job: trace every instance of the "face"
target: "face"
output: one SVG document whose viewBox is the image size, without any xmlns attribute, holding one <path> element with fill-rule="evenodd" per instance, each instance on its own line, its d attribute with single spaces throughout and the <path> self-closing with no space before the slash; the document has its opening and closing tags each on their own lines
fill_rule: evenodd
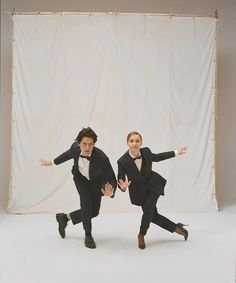
<svg viewBox="0 0 236 283">
<path fill-rule="evenodd" d="M 93 142 L 93 138 L 89 137 L 83 137 L 79 145 L 80 145 L 80 148 L 83 155 L 87 156 L 91 154 L 93 149 L 95 145 L 94 140 Z"/>
<path fill-rule="evenodd" d="M 135 134 L 136 135 L 133 135 L 129 138 L 128 143 L 127 142 L 130 151 L 138 151 L 140 148 L 142 144 L 142 143 L 141 139 L 139 135 Z"/>
</svg>

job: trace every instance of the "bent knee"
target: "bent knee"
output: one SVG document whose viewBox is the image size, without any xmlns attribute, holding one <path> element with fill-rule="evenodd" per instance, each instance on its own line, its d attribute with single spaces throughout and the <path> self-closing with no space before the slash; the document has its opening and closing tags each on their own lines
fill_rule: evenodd
<svg viewBox="0 0 236 283">
<path fill-rule="evenodd" d="M 93 211 L 92 216 L 93 217 L 97 217 L 99 215 L 99 211 Z"/>
</svg>

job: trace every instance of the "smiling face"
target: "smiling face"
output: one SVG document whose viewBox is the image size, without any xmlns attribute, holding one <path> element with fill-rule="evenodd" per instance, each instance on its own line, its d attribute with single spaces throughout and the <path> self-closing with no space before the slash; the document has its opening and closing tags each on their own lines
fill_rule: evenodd
<svg viewBox="0 0 236 283">
<path fill-rule="evenodd" d="M 84 156 L 88 156 L 91 155 L 93 149 L 95 145 L 95 143 L 93 139 L 94 138 L 88 137 L 83 137 L 80 143 L 79 143 L 81 151 Z"/>
<path fill-rule="evenodd" d="M 142 138 L 140 134 L 138 133 L 132 133 L 128 135 L 127 140 L 127 144 L 131 153 L 135 155 L 139 154 L 140 148 L 142 145 Z"/>
</svg>

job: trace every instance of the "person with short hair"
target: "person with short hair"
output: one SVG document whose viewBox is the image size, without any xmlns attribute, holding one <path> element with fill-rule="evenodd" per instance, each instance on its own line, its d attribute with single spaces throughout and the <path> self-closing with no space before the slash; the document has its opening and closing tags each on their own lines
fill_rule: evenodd
<svg viewBox="0 0 236 283">
<path fill-rule="evenodd" d="M 74 225 L 82 222 L 85 233 L 85 238 L 84 243 L 87 248 L 96 248 L 96 244 L 92 235 L 92 218 L 98 216 L 100 208 L 101 200 L 102 195 L 113 198 L 114 197 L 117 184 L 116 178 L 108 157 L 106 155 L 103 151 L 95 146 L 97 139 L 96 133 L 89 127 L 81 130 L 74 142 L 69 149 L 57 157 L 53 161 L 47 160 L 41 160 L 41 165 L 45 166 L 58 165 L 71 159 L 74 159 L 74 164 L 72 170 L 73 178 L 77 190 L 80 196 L 80 204 L 81 208 L 68 214 L 62 213 L 56 214 L 56 219 L 58 223 L 58 227 L 59 233 L 62 238 L 65 238 L 65 228 L 67 227 L 67 223 L 71 220 Z"/>
<path fill-rule="evenodd" d="M 166 181 L 162 176 L 152 170 L 152 162 L 157 162 L 174 157 L 177 155 L 181 155 L 185 153 L 187 149 L 186 147 L 180 147 L 178 150 L 174 151 L 165 152 L 157 154 L 152 153 L 148 147 L 141 148 L 142 144 L 142 135 L 138 132 L 135 131 L 128 134 L 127 139 L 127 144 L 129 149 L 118 161 L 118 186 L 124 193 L 128 187 L 131 203 L 141 207 L 143 211 L 140 228 L 138 236 L 138 247 L 144 250 L 146 246 L 144 237 L 151 223 L 158 225 L 172 233 L 175 232 L 183 236 L 186 241 L 188 237 L 188 231 L 183 227 L 187 225 L 180 223 L 176 224 L 167 218 L 158 213 L 156 206 L 159 197 L 164 194 L 164 189 Z"/>
</svg>

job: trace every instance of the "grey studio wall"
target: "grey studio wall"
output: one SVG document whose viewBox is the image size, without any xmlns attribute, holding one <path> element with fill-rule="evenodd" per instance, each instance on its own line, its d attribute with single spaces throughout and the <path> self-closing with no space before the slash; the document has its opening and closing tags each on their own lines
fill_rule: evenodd
<svg viewBox="0 0 236 283">
<path fill-rule="evenodd" d="M 0 210 L 5 210 L 7 205 L 8 193 L 8 185 L 10 161 L 11 113 L 11 41 L 10 18 L 9 12 L 14 8 L 19 12 L 53 12 L 62 11 L 71 12 L 76 11 L 80 12 L 84 11 L 99 12 L 148 12 L 168 14 L 187 14 L 207 16 L 214 15 L 215 9 L 218 9 L 219 16 L 218 35 L 218 87 L 216 131 L 216 176 L 217 198 L 221 208 L 233 205 L 236 201 L 236 176 L 234 167 L 236 162 L 236 148 L 235 144 L 236 130 L 236 121 L 235 117 L 236 109 L 236 27 L 236 0 L 138 0 L 51 0 L 33 0 L 29 1 L 23 0 L 1 0 L 1 85 L 0 108 Z M 191 150 L 199 150 L 196 148 Z"/>
</svg>

